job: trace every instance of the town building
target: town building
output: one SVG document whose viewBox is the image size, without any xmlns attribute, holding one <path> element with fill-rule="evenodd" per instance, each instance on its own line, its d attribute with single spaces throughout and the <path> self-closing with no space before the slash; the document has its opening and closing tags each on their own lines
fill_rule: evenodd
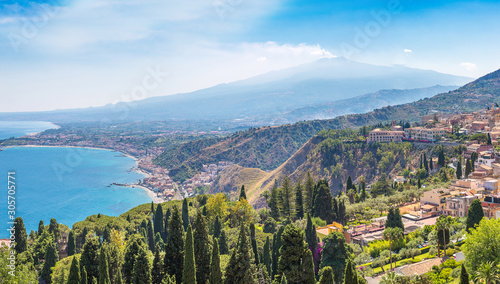
<svg viewBox="0 0 500 284">
<path fill-rule="evenodd" d="M 404 136 L 405 132 L 403 131 L 396 131 L 382 130 L 378 128 L 371 131 L 370 132 L 367 141 L 368 143 L 377 142 L 401 142 Z"/>
</svg>

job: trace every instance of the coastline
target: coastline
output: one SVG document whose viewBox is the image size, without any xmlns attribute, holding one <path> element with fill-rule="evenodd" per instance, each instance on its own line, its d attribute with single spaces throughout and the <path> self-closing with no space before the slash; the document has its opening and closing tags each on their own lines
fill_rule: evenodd
<svg viewBox="0 0 500 284">
<path fill-rule="evenodd" d="M 113 151 L 121 154 L 124 156 L 134 159 L 137 165 L 131 169 L 145 176 L 144 178 L 148 178 L 151 177 L 151 174 L 142 170 L 138 168 L 138 163 L 139 159 L 138 158 L 127 153 L 123 153 L 123 152 L 112 149 L 96 147 L 82 146 L 78 146 L 64 145 L 60 146 L 46 145 L 15 145 L 11 146 L 0 147 L 0 149 L 15 148 L 17 147 L 34 148 L 38 147 L 43 148 L 79 148 L 99 150 Z M 138 188 L 142 189 L 151 197 L 152 201 L 156 204 L 165 202 L 165 200 L 156 196 L 156 193 L 152 190 L 144 186 L 136 184 L 127 184 L 122 186 Z"/>
</svg>

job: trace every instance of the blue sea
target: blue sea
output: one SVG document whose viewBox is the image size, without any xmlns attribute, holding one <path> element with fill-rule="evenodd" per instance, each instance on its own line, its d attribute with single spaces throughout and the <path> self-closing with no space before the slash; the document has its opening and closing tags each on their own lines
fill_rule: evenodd
<svg viewBox="0 0 500 284">
<path fill-rule="evenodd" d="M 0 139 L 5 139 L 13 137 L 18 137 L 33 133 L 44 131 L 44 130 L 57 128 L 57 126 L 51 122 L 41 121 L 0 121 Z"/>
<path fill-rule="evenodd" d="M 74 223 L 84 220 L 87 216 L 100 213 L 106 215 L 117 216 L 138 205 L 151 202 L 151 199 L 143 189 L 110 185 L 114 183 L 133 183 L 144 176 L 130 169 L 136 166 L 135 160 L 113 151 L 94 149 L 63 147 L 17 147 L 7 148 L 0 152 L 0 238 L 7 238 L 8 214 L 7 202 L 8 196 L 7 182 L 8 172 L 15 172 L 16 191 L 15 195 L 16 205 L 16 215 L 23 218 L 28 233 L 37 229 L 39 221 L 43 220 L 48 225 L 51 218 L 55 218 L 60 223 L 66 224 L 71 228 Z"/>
</svg>

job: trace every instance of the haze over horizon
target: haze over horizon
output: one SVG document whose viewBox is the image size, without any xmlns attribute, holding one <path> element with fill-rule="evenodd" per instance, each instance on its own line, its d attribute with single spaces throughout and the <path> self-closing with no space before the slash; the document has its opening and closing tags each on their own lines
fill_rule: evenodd
<svg viewBox="0 0 500 284">
<path fill-rule="evenodd" d="M 360 62 L 388 66 L 398 64 L 411 67 L 476 78 L 500 68 L 498 53 L 500 22 L 496 20 L 500 7 L 497 1 L 443 1 L 439 3 L 424 1 L 332 1 L 233 1 L 225 0 L 180 2 L 91 0 L 59 1 L 47 0 L 20 3 L 8 0 L 0 2 L 0 50 L 0 90 L 4 99 L 0 107 L 0 112 L 36 111 L 97 106 L 123 101 L 188 92 L 251 77 L 271 71 L 299 65 L 320 59 L 341 56 Z M 136 87 L 146 85 L 147 92 L 138 97 L 131 94 Z M 151 73 L 161 74 L 153 79 Z"/>
</svg>

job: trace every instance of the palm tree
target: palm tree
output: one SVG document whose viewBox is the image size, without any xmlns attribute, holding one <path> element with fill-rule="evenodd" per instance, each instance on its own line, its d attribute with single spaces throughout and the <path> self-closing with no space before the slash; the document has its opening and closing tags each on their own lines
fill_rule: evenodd
<svg viewBox="0 0 500 284">
<path fill-rule="evenodd" d="M 500 280 L 500 269 L 496 266 L 494 262 L 488 262 L 484 264 L 483 264 L 479 267 L 475 273 L 474 280 L 478 282 L 483 282 L 487 284 L 496 283 Z"/>
<path fill-rule="evenodd" d="M 443 234 L 443 238 L 444 254 L 443 258 L 446 258 L 447 254 L 446 253 L 446 231 L 449 230 L 452 225 L 454 221 L 452 217 L 451 216 L 447 216 L 441 215 L 436 221 L 436 229 L 438 230 L 442 230 Z"/>
<path fill-rule="evenodd" d="M 395 284 L 399 283 L 398 281 L 398 277 L 394 272 L 390 272 L 381 277 L 383 278 L 381 280 L 379 283 L 380 284 Z"/>
<path fill-rule="evenodd" d="M 389 241 L 390 249 L 389 248 L 390 256 L 390 267 L 392 271 L 392 241 L 400 239 L 403 235 L 403 231 L 401 228 L 397 227 L 393 228 L 389 227 L 384 230 L 383 235 L 384 239 Z"/>
</svg>

